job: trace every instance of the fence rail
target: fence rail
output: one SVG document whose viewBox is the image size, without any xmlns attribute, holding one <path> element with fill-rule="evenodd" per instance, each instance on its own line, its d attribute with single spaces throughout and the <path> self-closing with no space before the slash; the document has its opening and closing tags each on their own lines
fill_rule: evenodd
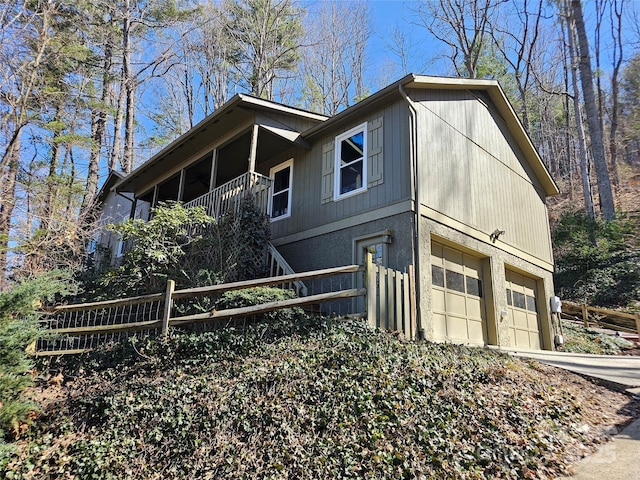
<svg viewBox="0 0 640 480">
<path fill-rule="evenodd" d="M 585 326 L 588 326 L 590 321 L 603 327 L 624 332 L 640 334 L 640 313 L 633 314 L 629 313 L 589 306 L 585 304 L 577 304 L 569 302 L 563 302 L 562 306 L 563 314 L 570 314 L 582 319 Z"/>
<path fill-rule="evenodd" d="M 166 334 L 169 328 L 211 322 L 223 319 L 240 318 L 268 312 L 279 309 L 334 302 L 351 298 L 365 297 L 366 315 L 370 324 L 379 328 L 403 332 L 407 338 L 416 338 L 414 283 L 411 266 L 406 274 L 373 264 L 369 253 L 365 265 L 350 265 L 319 270 L 223 284 L 176 290 L 174 282 L 169 279 L 165 293 L 97 302 L 60 306 L 44 314 L 43 322 L 52 333 L 36 341 L 29 350 L 36 355 L 55 355 L 84 352 L 108 341 L 122 341 L 133 333 L 142 332 L 148 335 Z M 199 313 L 178 315 L 174 306 L 174 300 L 204 297 L 216 297 L 225 292 L 264 286 L 285 285 L 317 279 L 340 276 L 353 275 L 352 285 L 333 290 L 290 299 L 245 307 L 220 310 L 213 309 Z M 356 306 L 350 314 L 365 316 L 365 312 L 358 312 Z M 363 275 L 362 287 L 358 287 L 357 275 Z"/>
</svg>

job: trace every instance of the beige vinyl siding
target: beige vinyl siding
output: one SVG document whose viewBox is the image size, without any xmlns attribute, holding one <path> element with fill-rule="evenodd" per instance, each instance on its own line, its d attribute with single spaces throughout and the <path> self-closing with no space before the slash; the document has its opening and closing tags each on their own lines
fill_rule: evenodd
<svg viewBox="0 0 640 480">
<path fill-rule="evenodd" d="M 268 168 L 289 158 L 294 158 L 294 172 L 291 217 L 272 224 L 272 235 L 274 239 L 324 225 L 365 212 L 411 199 L 409 149 L 408 112 L 405 102 L 397 101 L 371 113 L 344 124 L 329 134 L 314 141 L 311 150 L 298 148 L 290 150 L 276 159 L 270 159 L 268 164 L 258 166 L 258 171 L 268 173 Z M 381 151 L 371 151 L 371 144 L 369 144 L 369 157 L 378 156 L 378 158 L 368 158 L 368 162 L 382 161 L 382 171 L 368 169 L 368 183 L 367 190 L 333 202 L 333 174 L 335 137 L 364 122 L 368 123 L 369 143 L 375 134 L 374 142 L 382 145 Z"/>
<path fill-rule="evenodd" d="M 411 95 L 418 102 L 419 174 L 421 203 L 459 222 L 489 234 L 498 228 L 506 232 L 499 240 L 547 262 L 552 262 L 552 256 L 546 206 L 541 187 L 503 122 L 481 93 L 462 91 L 436 91 L 412 90 Z"/>
</svg>

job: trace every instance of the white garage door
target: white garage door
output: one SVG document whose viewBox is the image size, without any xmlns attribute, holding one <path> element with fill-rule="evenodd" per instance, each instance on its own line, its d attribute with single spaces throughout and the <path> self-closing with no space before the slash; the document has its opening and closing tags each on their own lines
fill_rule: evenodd
<svg viewBox="0 0 640 480">
<path fill-rule="evenodd" d="M 537 287 L 536 280 L 518 273 L 506 269 L 506 289 L 508 309 L 509 327 L 511 346 L 534 349 L 541 349 L 539 318 L 537 304 Z"/>
<path fill-rule="evenodd" d="M 440 340 L 479 345 L 485 345 L 485 308 L 483 299 L 481 262 L 478 258 L 432 241 L 431 250 L 433 302 L 434 336 L 436 340 Z"/>
</svg>

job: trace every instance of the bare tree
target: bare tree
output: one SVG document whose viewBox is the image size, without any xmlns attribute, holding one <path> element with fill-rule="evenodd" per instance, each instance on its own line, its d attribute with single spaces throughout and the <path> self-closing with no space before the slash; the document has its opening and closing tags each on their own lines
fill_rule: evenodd
<svg viewBox="0 0 640 480">
<path fill-rule="evenodd" d="M 428 0 L 418 4 L 416 11 L 419 20 L 419 24 L 426 28 L 434 37 L 449 46 L 451 50 L 450 59 L 458 76 L 476 78 L 478 64 L 486 39 L 489 35 L 489 27 L 496 13 L 496 8 L 507 0 Z"/>
<path fill-rule="evenodd" d="M 530 133 L 530 127 L 528 107 L 528 95 L 533 82 L 532 68 L 534 64 L 534 58 L 537 54 L 539 40 L 542 28 L 541 23 L 544 13 L 545 0 L 525 0 L 510 4 L 510 10 L 501 22 L 495 21 L 498 17 L 493 17 L 490 32 L 495 46 L 509 66 L 513 75 L 518 90 L 521 120 L 526 130 Z"/>
<path fill-rule="evenodd" d="M 615 218 L 615 209 L 608 168 L 605 155 L 603 138 L 595 95 L 588 39 L 585 28 L 581 4 L 580 0 L 571 0 L 570 5 L 571 19 L 574 24 L 578 41 L 577 45 L 579 64 L 580 78 L 591 142 L 591 151 L 595 168 L 602 215 L 605 219 L 610 220 Z"/>
<path fill-rule="evenodd" d="M 364 71 L 366 48 L 370 33 L 369 20 L 366 2 L 360 1 L 346 3 L 329 1 L 320 3 L 320 9 L 312 15 L 313 22 L 308 25 L 302 65 L 302 75 L 303 83 L 302 92 L 304 105 L 311 110 L 333 115 L 360 99 L 366 94 L 364 79 Z M 350 22 L 345 22 L 344 18 L 349 18 Z"/>
<path fill-rule="evenodd" d="M 37 118 L 38 106 L 34 101 L 42 81 L 40 69 L 46 58 L 46 52 L 53 40 L 52 24 L 57 13 L 57 5 L 51 2 L 37 1 L 28 7 L 19 3 L 6 3 L 2 12 L 2 19 L 4 23 L 3 42 L 0 46 L 4 66 L 0 86 L 0 100 L 1 104 L 0 131 L 2 138 L 2 148 L 0 160 L 0 291 L 4 289 L 9 237 L 16 198 L 16 185 L 20 164 L 21 145 L 23 130 Z"/>
<path fill-rule="evenodd" d="M 595 212 L 589 174 L 589 161 L 586 142 L 586 138 L 583 126 L 582 114 L 580 106 L 580 94 L 578 85 L 577 64 L 578 62 L 575 41 L 575 30 L 569 15 L 566 15 L 564 24 L 566 33 L 569 62 L 569 67 L 573 92 L 572 100 L 574 111 L 575 122 L 577 131 L 578 154 L 582 182 L 583 190 L 585 211 L 590 218 L 595 218 Z"/>
<path fill-rule="evenodd" d="M 609 146 L 611 169 L 615 186 L 619 184 L 618 165 L 618 158 L 617 141 L 620 113 L 620 77 L 623 58 L 623 49 L 624 43 L 622 35 L 623 33 L 623 13 L 625 4 L 623 0 L 609 0 L 610 31 L 613 42 L 612 60 L 613 68 L 611 75 L 611 96 L 610 119 Z"/>
</svg>

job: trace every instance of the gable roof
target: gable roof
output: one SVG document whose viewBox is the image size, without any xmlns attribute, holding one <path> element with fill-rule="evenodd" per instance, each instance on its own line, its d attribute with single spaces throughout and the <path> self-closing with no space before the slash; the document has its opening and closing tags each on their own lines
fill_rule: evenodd
<svg viewBox="0 0 640 480">
<path fill-rule="evenodd" d="M 166 171 L 174 162 L 186 159 L 184 154 L 194 154 L 201 148 L 203 139 L 214 139 L 222 136 L 253 117 L 257 112 L 262 111 L 284 114 L 317 122 L 323 122 L 329 117 L 315 113 L 245 94 L 236 94 L 222 106 L 161 150 L 144 163 L 135 169 L 114 187 L 119 190 L 131 191 L 140 186 L 142 174 L 160 174 Z M 206 138 L 201 134 L 207 132 Z"/>
<path fill-rule="evenodd" d="M 478 90 L 486 92 L 493 104 L 495 109 L 506 125 L 544 189 L 546 196 L 559 194 L 559 189 L 530 139 L 518 117 L 499 84 L 496 80 L 452 78 L 410 74 L 323 122 L 303 132 L 303 139 L 313 140 L 344 123 L 346 123 L 368 111 L 376 108 L 390 97 L 398 95 L 403 88 L 417 89 L 450 90 Z"/>
<path fill-rule="evenodd" d="M 125 175 L 121 172 L 115 171 L 117 170 L 110 169 L 107 178 L 96 196 L 97 203 L 101 203 L 105 201 L 106 196 L 116 184 L 124 179 Z"/>
<path fill-rule="evenodd" d="M 131 191 L 140 186 L 142 176 L 161 174 L 175 162 L 185 159 L 185 154 L 192 154 L 202 147 L 204 139 L 219 138 L 243 123 L 254 117 L 257 112 L 281 113 L 306 119 L 318 123 L 300 134 L 301 139 L 311 141 L 379 106 L 390 98 L 400 96 L 403 89 L 461 90 L 484 91 L 492 102 L 496 112 L 502 119 L 515 140 L 548 196 L 558 194 L 559 190 L 503 91 L 498 82 L 494 80 L 470 79 L 409 74 L 363 100 L 332 117 L 326 116 L 245 94 L 237 94 L 222 106 L 191 129 L 176 139 L 115 185 L 118 190 Z M 207 136 L 201 135 L 206 131 Z"/>
</svg>

